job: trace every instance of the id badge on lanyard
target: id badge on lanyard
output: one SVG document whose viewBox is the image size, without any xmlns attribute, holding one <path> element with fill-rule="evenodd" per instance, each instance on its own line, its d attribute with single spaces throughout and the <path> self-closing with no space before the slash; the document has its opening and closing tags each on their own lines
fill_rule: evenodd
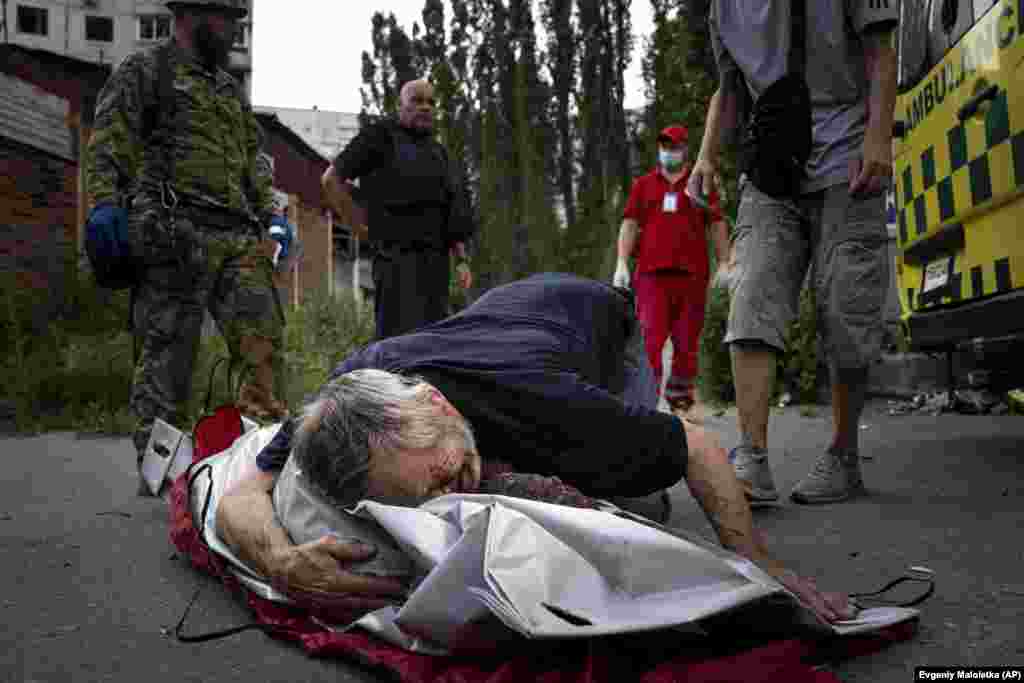
<svg viewBox="0 0 1024 683">
<path fill-rule="evenodd" d="M 674 213 L 678 211 L 678 194 L 674 192 L 664 194 L 663 205 L 662 209 L 664 213 Z"/>
</svg>

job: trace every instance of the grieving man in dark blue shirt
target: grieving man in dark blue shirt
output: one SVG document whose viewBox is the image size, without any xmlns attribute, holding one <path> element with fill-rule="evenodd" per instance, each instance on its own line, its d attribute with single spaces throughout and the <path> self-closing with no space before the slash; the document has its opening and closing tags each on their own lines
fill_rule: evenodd
<svg viewBox="0 0 1024 683">
<path fill-rule="evenodd" d="M 331 375 L 332 380 L 368 368 L 419 378 L 442 396 L 443 405 L 470 422 L 480 457 L 509 463 L 518 471 L 554 476 L 594 497 L 643 496 L 672 486 L 684 477 L 725 547 L 749 558 L 804 598 L 823 618 L 835 620 L 848 609 L 844 596 L 822 594 L 771 558 L 753 528 L 749 507 L 725 453 L 712 435 L 656 408 L 656 392 L 637 335 L 631 298 L 608 285 L 570 275 L 541 274 L 491 290 L 463 312 L 409 334 L 377 342 L 351 355 Z M 258 456 L 255 470 L 225 496 L 218 510 L 219 532 L 237 554 L 280 584 L 321 599 L 334 594 L 356 609 L 376 607 L 396 587 L 379 578 L 354 575 L 341 567 L 366 555 L 337 539 L 325 538 L 315 544 L 293 545 L 275 520 L 269 493 L 291 450 L 294 422 L 286 423 L 273 442 Z M 479 472 L 474 476 L 458 477 L 453 492 L 472 492 L 479 483 Z"/>
</svg>

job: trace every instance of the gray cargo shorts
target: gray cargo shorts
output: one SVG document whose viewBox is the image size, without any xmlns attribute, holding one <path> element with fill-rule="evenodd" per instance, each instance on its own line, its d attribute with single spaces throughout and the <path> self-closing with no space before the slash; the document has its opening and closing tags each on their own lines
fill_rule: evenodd
<svg viewBox="0 0 1024 683">
<path fill-rule="evenodd" d="M 734 241 L 735 267 L 730 281 L 731 303 L 725 342 L 758 341 L 784 351 L 788 327 L 798 314 L 799 294 L 810 266 L 810 284 L 815 288 L 819 334 L 832 365 L 841 369 L 865 368 L 879 357 L 884 333 L 883 313 L 889 279 L 884 195 L 852 199 L 845 183 L 789 201 L 770 198 L 748 182 L 743 185 Z"/>
</svg>

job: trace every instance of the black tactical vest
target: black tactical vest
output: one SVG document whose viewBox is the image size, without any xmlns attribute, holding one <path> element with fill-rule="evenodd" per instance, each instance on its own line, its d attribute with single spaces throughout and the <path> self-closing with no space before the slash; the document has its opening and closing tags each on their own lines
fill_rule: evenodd
<svg viewBox="0 0 1024 683">
<path fill-rule="evenodd" d="M 361 184 L 368 206 L 368 221 L 371 240 L 380 245 L 392 245 L 416 248 L 444 248 L 446 241 L 446 230 L 452 197 L 446 152 L 443 147 L 430 136 L 415 135 L 393 122 L 378 124 L 385 126 L 392 141 L 390 159 L 364 178 Z"/>
</svg>

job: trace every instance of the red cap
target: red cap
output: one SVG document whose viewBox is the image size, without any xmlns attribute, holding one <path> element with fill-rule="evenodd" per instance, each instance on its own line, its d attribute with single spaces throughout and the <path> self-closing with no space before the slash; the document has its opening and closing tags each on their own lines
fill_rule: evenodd
<svg viewBox="0 0 1024 683">
<path fill-rule="evenodd" d="M 684 126 L 673 125 L 663 129 L 657 138 L 657 142 L 667 142 L 673 145 L 678 145 L 687 142 L 688 138 L 688 131 Z"/>
</svg>

